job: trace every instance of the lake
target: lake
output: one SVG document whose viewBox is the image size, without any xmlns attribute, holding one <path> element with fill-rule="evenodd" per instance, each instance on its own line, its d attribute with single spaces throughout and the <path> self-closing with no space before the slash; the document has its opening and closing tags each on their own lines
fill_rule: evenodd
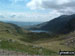
<svg viewBox="0 0 75 56">
<path fill-rule="evenodd" d="M 48 31 L 40 30 L 31 30 L 29 31 L 39 33 L 43 32 L 48 33 Z"/>
</svg>

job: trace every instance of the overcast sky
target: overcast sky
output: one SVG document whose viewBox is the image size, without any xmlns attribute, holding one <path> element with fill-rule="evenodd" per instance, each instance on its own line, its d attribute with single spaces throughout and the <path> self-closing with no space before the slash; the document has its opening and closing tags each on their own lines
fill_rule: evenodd
<svg viewBox="0 0 75 56">
<path fill-rule="evenodd" d="M 7 21 L 18 21 L 33 22 L 43 22 L 48 21 L 54 18 L 64 14 L 68 15 L 73 14 L 75 13 L 75 9 L 74 11 L 75 7 L 75 0 L 0 0 L 0 20 Z"/>
</svg>

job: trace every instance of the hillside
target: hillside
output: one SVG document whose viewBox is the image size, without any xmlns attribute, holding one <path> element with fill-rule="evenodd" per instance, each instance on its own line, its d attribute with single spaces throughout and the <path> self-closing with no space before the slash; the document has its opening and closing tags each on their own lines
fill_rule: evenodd
<svg viewBox="0 0 75 56">
<path fill-rule="evenodd" d="M 63 16 L 58 17 L 50 21 L 40 24 L 32 28 L 32 29 L 45 30 L 45 31 L 49 31 L 50 33 L 52 33 L 52 34 L 60 34 L 60 33 L 64 33 L 65 34 L 65 33 L 68 33 L 71 32 L 75 30 L 75 27 L 74 27 L 75 25 L 74 24 L 75 24 L 75 14 L 72 15 L 62 15 Z M 73 23 L 71 22 L 73 20 Z M 74 25 L 74 26 L 73 26 Z"/>
<path fill-rule="evenodd" d="M 70 34 L 57 35 L 53 36 L 49 34 L 42 32 L 44 33 L 35 33 L 25 30 L 22 28 L 17 26 L 17 25 L 5 23 L 4 22 L 0 22 L 0 49 L 8 50 L 11 51 L 24 52 L 26 54 L 27 53 L 31 55 L 35 54 L 38 55 L 36 54 L 49 55 L 53 55 L 54 56 L 54 55 L 58 56 L 58 53 L 60 49 L 63 50 L 73 50 L 71 51 L 75 50 L 75 44 L 74 46 L 75 42 L 75 32 L 69 33 Z M 74 20 L 73 19 L 69 22 L 72 22 L 72 24 Z M 41 52 L 39 51 L 42 50 Z"/>
<path fill-rule="evenodd" d="M 40 37 L 44 36 L 46 36 L 44 34 L 40 34 L 40 35 L 36 33 L 32 33 L 23 29 L 23 28 L 18 27 L 17 25 L 5 23 L 4 22 L 0 22 L 0 49 L 3 50 L 1 49 L 12 51 L 22 52 L 30 54 L 34 55 L 33 54 L 41 54 L 41 53 L 39 53 L 39 50 L 42 49 L 42 55 L 43 54 L 47 55 L 51 55 L 53 52 L 55 55 L 55 51 L 51 50 L 49 50 L 46 48 L 44 48 L 39 46 L 35 47 L 37 46 L 32 43 L 33 42 L 34 42 L 41 39 L 44 39 Z M 47 35 L 47 34 L 46 33 L 46 35 Z M 46 37 L 44 37 L 44 38 L 45 38 Z"/>
<path fill-rule="evenodd" d="M 75 31 L 73 32 L 68 33 L 70 34 L 65 34 L 61 35 L 53 36 L 53 38 L 40 41 L 38 41 L 34 44 L 36 44 L 49 49 L 51 50 L 55 50 L 53 51 L 57 52 L 61 49 L 63 51 L 75 51 Z"/>
<path fill-rule="evenodd" d="M 14 24 L 4 23 L 5 22 L 0 22 L 0 30 L 1 32 L 5 32 L 15 34 L 22 34 L 24 30 L 18 26 Z"/>
</svg>

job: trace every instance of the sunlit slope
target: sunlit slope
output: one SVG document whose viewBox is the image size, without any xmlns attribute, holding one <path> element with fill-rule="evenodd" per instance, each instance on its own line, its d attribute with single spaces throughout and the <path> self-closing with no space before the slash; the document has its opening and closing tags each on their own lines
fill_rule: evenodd
<svg viewBox="0 0 75 56">
<path fill-rule="evenodd" d="M 48 40 L 36 41 L 36 43 L 34 44 L 42 46 L 43 47 L 47 48 L 51 50 L 53 50 L 57 52 L 59 52 L 60 48 L 62 51 L 74 51 L 75 49 L 75 32 L 70 32 L 72 33 L 61 35 L 55 36 L 52 38 L 46 39 Z"/>
<path fill-rule="evenodd" d="M 0 49 L 8 50 L 7 49 L 11 51 L 15 50 L 14 51 L 20 51 L 20 52 L 28 53 L 28 54 L 45 54 L 46 55 L 56 54 L 56 52 L 52 50 L 49 50 L 50 49 L 44 48 L 39 46 L 37 47 L 32 43 L 31 42 L 34 42 L 35 40 L 38 40 L 38 36 L 37 36 L 38 34 L 34 35 L 33 33 L 32 34 L 31 33 L 23 29 L 23 28 L 18 27 L 17 25 L 14 25 L 14 24 L 7 24 L 7 23 L 0 22 Z M 40 49 L 43 51 L 41 53 L 39 52 L 40 51 Z M 33 39 L 35 39 L 34 41 Z M 41 36 L 41 35 L 38 35 Z M 40 40 L 40 37 L 39 40 Z M 33 36 L 35 36 L 33 37 Z M 30 38 L 30 37 L 32 37 Z M 32 40 L 31 39 L 32 38 Z M 35 38 L 34 38 L 35 37 Z M 24 40 L 23 39 L 24 39 Z M 27 40 L 27 41 L 26 41 Z"/>
</svg>

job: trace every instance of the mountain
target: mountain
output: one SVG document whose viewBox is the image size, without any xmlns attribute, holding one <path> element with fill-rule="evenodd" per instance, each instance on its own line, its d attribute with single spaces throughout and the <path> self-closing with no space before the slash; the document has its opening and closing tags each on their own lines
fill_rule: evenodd
<svg viewBox="0 0 75 56">
<path fill-rule="evenodd" d="M 46 39 L 45 37 L 49 38 L 50 35 L 49 34 L 41 33 L 36 34 L 38 33 L 33 33 L 29 31 L 25 30 L 22 28 L 14 24 L 2 22 L 0 22 L 0 49 L 3 50 L 8 50 L 12 52 L 12 51 L 23 52 L 25 54 L 29 53 L 27 54 L 31 55 L 35 54 L 36 55 L 40 54 L 44 54 L 47 55 L 56 54 L 56 52 L 52 50 L 50 50 L 46 48 L 41 47 L 34 44 L 33 43 L 37 42 L 35 41 Z M 42 53 L 39 53 L 38 49 L 39 50 L 42 49 Z M 0 53 L 0 55 L 1 55 L 1 54 Z"/>
<path fill-rule="evenodd" d="M 26 22 L 14 21 L 5 21 L 6 23 L 10 23 L 15 24 L 21 27 L 25 27 L 26 25 L 26 27 L 36 25 L 41 23 L 39 22 Z"/>
<path fill-rule="evenodd" d="M 53 34 L 56 34 L 65 33 L 63 34 L 71 32 L 75 30 L 75 14 L 71 15 L 63 15 L 52 20 L 38 25 L 32 28 L 33 29 L 43 30 L 48 31 Z"/>
<path fill-rule="evenodd" d="M 46 33 L 34 33 L 30 31 L 26 30 L 25 30 L 22 28 L 14 24 L 8 23 L 0 22 L 0 37 L 2 38 L 14 38 L 15 37 L 16 38 L 21 41 L 28 42 L 33 42 L 46 38 L 44 37 L 49 38 L 50 36 L 50 35 Z M 13 37 L 12 37 L 12 36 L 13 36 Z"/>
<path fill-rule="evenodd" d="M 64 50 L 73 50 L 71 51 L 75 50 L 75 44 L 74 46 L 75 42 L 75 32 L 73 32 L 69 34 L 65 35 L 65 34 L 58 36 L 60 35 L 55 36 L 57 35 L 53 36 L 50 36 L 52 35 L 43 32 L 41 33 L 35 33 L 34 31 L 34 33 L 27 30 L 25 30 L 22 28 L 14 24 L 8 23 L 0 22 L 0 49 L 3 50 L 1 49 L 6 50 L 10 50 L 12 53 L 12 51 L 23 52 L 24 54 L 28 53 L 30 55 L 39 55 L 37 54 L 41 55 L 39 54 L 43 55 L 58 56 L 58 54 L 57 54 L 59 50 L 59 49 Z M 71 23 L 70 26 L 71 24 L 73 28 L 74 27 L 73 23 L 74 25 L 74 19 L 72 19 L 67 23 Z M 42 24 L 44 25 L 43 26 L 45 25 L 48 23 L 46 22 Z M 42 52 L 39 52 L 39 50 L 42 50 Z M 40 26 L 41 28 L 42 26 L 41 27 L 40 23 L 39 25 L 36 25 L 39 26 L 40 25 Z M 68 44 L 69 45 L 66 44 L 67 42 Z"/>
</svg>

